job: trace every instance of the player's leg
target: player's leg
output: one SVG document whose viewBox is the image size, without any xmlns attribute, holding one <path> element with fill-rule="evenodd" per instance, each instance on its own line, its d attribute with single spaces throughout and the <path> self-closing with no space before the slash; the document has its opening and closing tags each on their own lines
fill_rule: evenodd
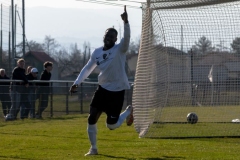
<svg viewBox="0 0 240 160">
<path fill-rule="evenodd" d="M 85 155 L 91 155 L 98 154 L 97 151 L 97 126 L 96 124 L 102 112 L 103 111 L 101 111 L 94 107 L 90 107 L 90 113 L 88 117 L 88 125 L 87 127 L 88 137 L 90 141 L 91 145 L 89 152 Z"/>
<path fill-rule="evenodd" d="M 85 156 L 91 155 L 95 155 L 98 154 L 97 147 L 97 126 L 96 124 L 102 112 L 101 105 L 104 99 L 103 100 L 104 93 L 103 93 L 101 88 L 98 87 L 98 88 L 95 93 L 92 99 L 92 101 L 90 105 L 90 112 L 88 118 L 88 125 L 87 129 L 88 135 L 91 145 L 91 146 L 88 153 L 85 154 Z"/>
<path fill-rule="evenodd" d="M 127 117 L 131 114 L 132 110 L 132 106 L 128 106 L 125 111 L 121 112 L 124 100 L 124 96 L 125 92 L 123 89 L 123 91 L 115 92 L 109 92 L 108 98 L 109 97 L 110 97 L 106 112 L 107 114 L 107 120 L 106 124 L 109 129 L 113 130 L 121 126 L 121 125 Z"/>
</svg>

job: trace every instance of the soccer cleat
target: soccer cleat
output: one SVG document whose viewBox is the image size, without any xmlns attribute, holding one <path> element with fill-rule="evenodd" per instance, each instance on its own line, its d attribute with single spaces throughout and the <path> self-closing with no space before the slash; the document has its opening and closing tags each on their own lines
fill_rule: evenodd
<svg viewBox="0 0 240 160">
<path fill-rule="evenodd" d="M 90 148 L 89 152 L 85 154 L 85 156 L 96 155 L 98 155 L 98 153 L 97 149 L 94 149 Z"/>
<path fill-rule="evenodd" d="M 130 110 L 132 112 L 127 116 L 126 120 L 126 124 L 129 126 L 131 126 L 133 122 L 134 118 L 133 117 L 133 108 L 130 104 L 127 108 L 127 110 Z"/>
</svg>

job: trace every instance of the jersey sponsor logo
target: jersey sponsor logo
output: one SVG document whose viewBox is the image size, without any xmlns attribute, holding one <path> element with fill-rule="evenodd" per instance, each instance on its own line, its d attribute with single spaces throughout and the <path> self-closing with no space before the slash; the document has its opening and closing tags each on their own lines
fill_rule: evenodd
<svg viewBox="0 0 240 160">
<path fill-rule="evenodd" d="M 101 57 L 96 57 L 96 62 L 97 60 L 96 64 L 99 65 L 100 65 L 114 58 L 109 58 L 109 55 L 111 55 L 111 53 L 106 54 L 106 53 L 102 55 L 102 60 L 101 58 L 100 60 Z"/>
<path fill-rule="evenodd" d="M 105 60 L 107 58 L 107 54 L 103 54 L 103 59 Z"/>
</svg>

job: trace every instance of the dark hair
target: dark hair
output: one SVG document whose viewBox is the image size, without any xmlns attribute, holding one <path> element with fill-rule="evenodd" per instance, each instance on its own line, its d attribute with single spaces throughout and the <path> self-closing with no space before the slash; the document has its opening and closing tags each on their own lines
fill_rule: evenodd
<svg viewBox="0 0 240 160">
<path fill-rule="evenodd" d="M 105 31 L 108 32 L 106 31 L 111 31 L 115 32 L 115 33 L 117 37 L 118 33 L 116 29 L 114 28 L 109 28 Z"/>
<path fill-rule="evenodd" d="M 47 61 L 43 64 L 45 69 L 46 68 L 49 66 L 52 66 L 54 64 L 52 62 L 48 61 Z"/>
</svg>

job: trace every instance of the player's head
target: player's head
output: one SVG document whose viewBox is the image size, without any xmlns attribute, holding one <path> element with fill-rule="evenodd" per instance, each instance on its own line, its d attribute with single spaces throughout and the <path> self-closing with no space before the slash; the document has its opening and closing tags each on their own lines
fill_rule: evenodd
<svg viewBox="0 0 240 160">
<path fill-rule="evenodd" d="M 48 61 L 44 63 L 44 67 L 49 73 L 52 69 L 53 63 Z"/>
<path fill-rule="evenodd" d="M 104 46 L 108 48 L 110 48 L 114 46 L 116 41 L 117 41 L 117 37 L 118 33 L 116 29 L 112 28 L 108 28 L 105 32 L 105 34 L 103 38 Z"/>
</svg>

